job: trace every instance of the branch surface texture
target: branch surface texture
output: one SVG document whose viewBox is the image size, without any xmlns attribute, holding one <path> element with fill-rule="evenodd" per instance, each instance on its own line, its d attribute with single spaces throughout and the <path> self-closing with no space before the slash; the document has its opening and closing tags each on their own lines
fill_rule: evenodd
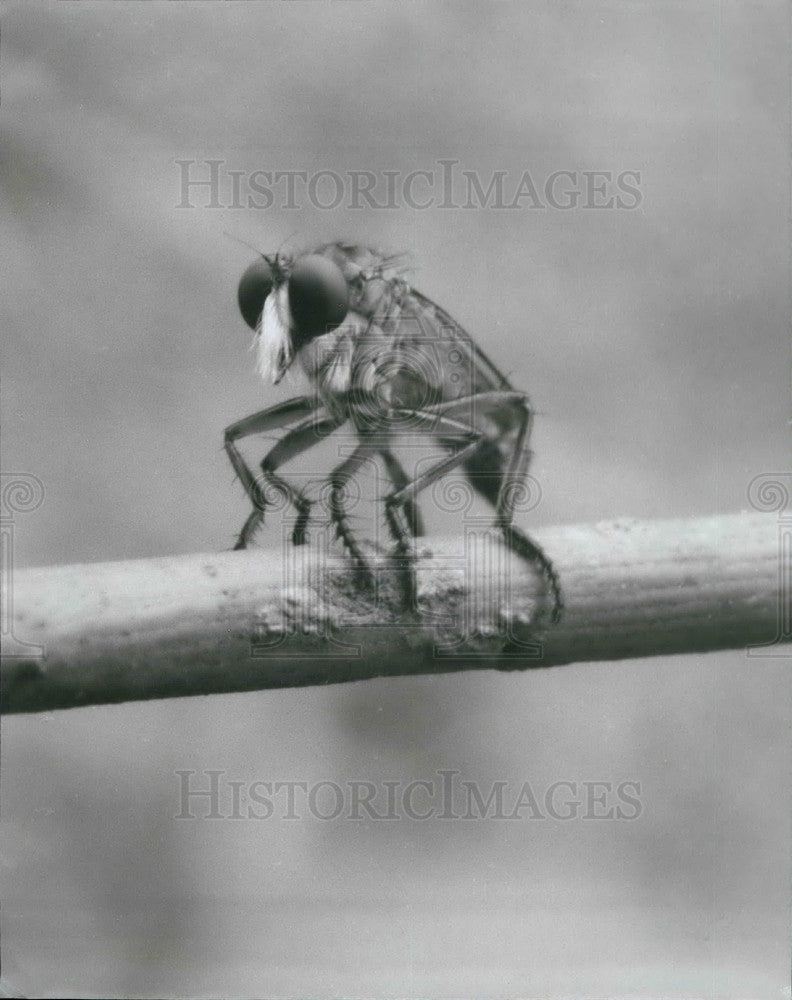
<svg viewBox="0 0 792 1000">
<path fill-rule="evenodd" d="M 463 538 L 422 538 L 417 549 L 418 602 L 410 613 L 402 610 L 399 570 L 377 555 L 378 589 L 360 589 L 342 553 L 315 546 L 30 569 L 13 574 L 5 603 L 0 699 L 2 712 L 27 712 L 145 699 L 336 683 L 377 677 L 489 668 L 512 670 L 745 647 L 748 660 L 792 639 L 787 628 L 789 567 L 784 565 L 778 519 L 770 514 L 745 514 L 689 520 L 625 521 L 551 528 L 531 533 L 555 563 L 563 585 L 566 608 L 560 624 L 552 625 L 541 578 L 503 546 L 495 529 L 472 530 Z"/>
</svg>

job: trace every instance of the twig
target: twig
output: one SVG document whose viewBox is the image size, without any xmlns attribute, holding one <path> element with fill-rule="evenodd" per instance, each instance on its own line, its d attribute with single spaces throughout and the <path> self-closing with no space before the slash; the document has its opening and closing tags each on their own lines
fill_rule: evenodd
<svg viewBox="0 0 792 1000">
<path fill-rule="evenodd" d="M 687 520 L 648 522 L 627 521 L 547 529 L 533 533 L 558 568 L 567 607 L 560 625 L 551 625 L 541 579 L 505 548 L 492 528 L 474 527 L 464 539 L 422 539 L 418 554 L 418 608 L 408 615 L 400 611 L 397 571 L 379 557 L 380 595 L 358 588 L 345 558 L 318 546 L 33 569 L 16 573 L 11 580 L 12 624 L 5 629 L 0 687 L 3 712 L 26 712 L 143 699 L 334 683 L 376 677 L 487 668 L 512 669 L 733 648 L 790 640 L 790 635 L 778 635 L 783 591 L 778 523 L 772 515 L 754 514 Z"/>
</svg>

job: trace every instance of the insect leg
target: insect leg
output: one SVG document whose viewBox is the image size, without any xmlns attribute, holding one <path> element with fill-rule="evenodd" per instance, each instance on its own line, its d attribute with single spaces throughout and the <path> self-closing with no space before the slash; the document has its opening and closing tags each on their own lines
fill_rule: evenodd
<svg viewBox="0 0 792 1000">
<path fill-rule="evenodd" d="M 404 556 L 409 555 L 411 538 L 410 526 L 405 516 L 406 505 L 413 503 L 418 493 L 465 460 L 479 445 L 483 435 L 474 428 L 444 416 L 417 410 L 398 410 L 393 414 L 400 418 L 408 417 L 420 424 L 428 424 L 449 439 L 459 443 L 459 447 L 450 455 L 442 459 L 433 467 L 395 490 L 385 498 L 385 518 L 390 532 L 396 544 L 397 553 Z M 411 587 L 411 597 L 415 594 L 414 581 Z"/>
<path fill-rule="evenodd" d="M 370 569 L 360 548 L 350 528 L 344 504 L 344 492 L 346 485 L 359 469 L 378 449 L 370 443 L 363 442 L 333 471 L 330 477 L 331 488 L 330 501 L 331 518 L 336 530 L 337 536 L 350 554 L 361 577 L 361 581 L 371 586 L 374 582 Z"/>
<path fill-rule="evenodd" d="M 529 442 L 533 416 L 527 397 L 523 396 L 520 402 L 517 433 L 507 468 L 500 484 L 496 506 L 496 523 L 502 527 L 512 524 L 518 488 L 524 483 L 531 457 Z"/>
<path fill-rule="evenodd" d="M 514 511 L 519 489 L 525 481 L 531 456 L 529 441 L 533 415 L 526 396 L 509 465 L 501 481 L 496 508 L 496 522 L 500 528 L 509 547 L 530 562 L 539 567 L 552 593 L 553 599 L 552 622 L 556 623 L 560 620 L 563 610 L 563 596 L 559 578 L 551 561 L 541 547 L 513 524 Z"/>
<path fill-rule="evenodd" d="M 294 545 L 301 545 L 305 544 L 308 538 L 307 533 L 307 528 L 312 506 L 310 502 L 304 500 L 297 506 L 297 511 L 298 515 L 292 531 L 292 541 Z"/>
<path fill-rule="evenodd" d="M 263 513 L 266 505 L 255 475 L 246 462 L 235 442 L 242 438 L 286 425 L 290 422 L 315 410 L 319 406 L 317 398 L 305 396 L 294 398 L 254 414 L 229 426 L 225 431 L 224 446 L 233 467 L 253 505 L 253 510 L 247 519 L 240 533 L 235 549 L 243 549 L 247 547 L 256 529 L 263 520 Z"/>
<path fill-rule="evenodd" d="M 305 540 L 305 529 L 310 513 L 311 503 L 295 490 L 287 480 L 276 474 L 276 470 L 283 462 L 293 458 L 333 432 L 345 422 L 345 416 L 330 416 L 318 419 L 315 413 L 291 429 L 279 440 L 267 454 L 261 463 L 262 477 L 268 485 L 283 493 L 298 511 L 298 518 L 292 533 L 293 544 L 303 544 Z"/>
<path fill-rule="evenodd" d="M 418 493 L 436 481 L 449 471 L 465 461 L 467 457 L 474 452 L 484 438 L 483 434 L 476 429 L 456 421 L 433 414 L 426 414 L 436 428 L 442 425 L 444 437 L 459 444 L 458 448 L 451 454 L 442 459 L 436 464 L 386 497 L 386 505 L 396 505 L 403 506 L 407 501 L 414 500 Z M 422 411 L 397 411 L 397 415 L 424 416 Z"/>
<path fill-rule="evenodd" d="M 456 425 L 456 430 L 460 440 L 460 447 L 422 474 L 395 491 L 385 498 L 385 518 L 390 532 L 396 544 L 396 553 L 406 558 L 410 555 L 411 532 L 409 519 L 405 515 L 410 506 L 414 505 L 415 498 L 419 492 L 440 478 L 446 473 L 461 463 L 479 447 L 480 437 L 476 431 L 468 429 L 459 430 L 462 425 Z M 405 601 L 408 608 L 416 607 L 417 589 L 414 570 L 408 568 L 405 581 Z M 432 415 L 432 421 L 442 420 L 447 426 L 453 422 Z"/>
<path fill-rule="evenodd" d="M 532 414 L 525 395 L 514 391 L 481 393 L 488 403 L 521 401 L 522 405 L 516 440 L 511 455 L 507 471 L 499 476 L 500 483 L 496 501 L 484 490 L 479 490 L 496 505 L 496 523 L 502 532 L 507 545 L 515 552 L 540 569 L 552 593 L 553 599 L 552 622 L 559 622 L 563 609 L 563 598 L 559 579 L 551 561 L 539 545 L 512 524 L 518 486 L 526 475 L 531 453 L 528 445 Z M 459 437 L 459 428 L 466 429 L 469 436 L 475 434 L 476 438 L 387 500 L 386 505 L 401 498 L 411 498 L 452 468 L 472 457 L 481 445 L 490 441 L 483 433 L 458 421 L 450 421 L 447 414 L 470 404 L 470 396 L 425 408 L 420 415 L 437 422 L 432 429 L 449 441 Z M 455 435 L 448 434 L 447 427 L 450 423 L 458 429 Z"/>
<path fill-rule="evenodd" d="M 509 389 L 499 389 L 473 394 L 422 407 L 428 412 L 451 416 L 475 427 L 485 435 L 479 448 L 464 461 L 465 474 L 472 487 L 496 509 L 504 478 L 504 466 L 512 452 L 512 441 L 507 441 L 507 437 L 513 437 L 523 417 L 527 400 L 523 393 Z M 439 442 L 446 448 L 453 448 L 453 442 L 438 435 Z M 509 490 L 509 496 L 514 496 L 514 490 Z"/>
<path fill-rule="evenodd" d="M 481 413 L 497 409 L 505 403 L 518 402 L 527 404 L 527 398 L 526 394 L 517 390 L 488 390 L 483 392 L 461 396 L 452 399 L 426 405 L 421 410 L 427 414 L 438 413 L 449 413 L 456 409 L 467 408 L 473 402 L 477 403 Z"/>
<path fill-rule="evenodd" d="M 379 452 L 385 464 L 387 470 L 396 487 L 400 489 L 409 484 L 409 477 L 396 457 L 388 448 L 380 448 Z M 408 499 L 404 504 L 404 513 L 412 535 L 416 537 L 424 534 L 423 522 L 417 504 Z"/>
</svg>

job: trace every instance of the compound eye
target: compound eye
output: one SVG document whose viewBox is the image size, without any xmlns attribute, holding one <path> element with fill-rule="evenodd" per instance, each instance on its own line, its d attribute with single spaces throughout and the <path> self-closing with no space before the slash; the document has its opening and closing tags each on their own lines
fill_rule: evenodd
<svg viewBox="0 0 792 1000">
<path fill-rule="evenodd" d="M 266 259 L 260 258 L 251 264 L 242 275 L 238 288 L 238 302 L 241 313 L 248 326 L 255 330 L 262 312 L 265 300 L 272 289 L 274 284 L 272 270 Z"/>
<path fill-rule="evenodd" d="M 328 332 L 340 325 L 346 316 L 349 308 L 349 292 L 346 280 L 339 267 L 328 258 L 318 254 L 310 254 L 300 259 L 294 266 L 288 281 L 288 297 L 291 314 L 300 339 L 310 339 Z"/>
</svg>

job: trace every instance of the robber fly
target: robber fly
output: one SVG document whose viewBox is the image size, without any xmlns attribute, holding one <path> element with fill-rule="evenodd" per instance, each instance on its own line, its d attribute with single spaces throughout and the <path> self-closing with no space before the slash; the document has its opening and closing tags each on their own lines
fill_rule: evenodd
<svg viewBox="0 0 792 1000">
<path fill-rule="evenodd" d="M 277 384 L 293 363 L 298 362 L 315 392 L 294 398 L 235 422 L 225 431 L 225 448 L 253 506 L 234 547 L 245 549 L 265 517 L 268 487 L 290 500 L 298 514 L 291 538 L 296 545 L 304 543 L 312 502 L 277 473 L 280 466 L 349 422 L 356 429 L 357 447 L 329 474 L 330 514 L 337 534 L 361 575 L 370 581 L 370 570 L 345 508 L 345 487 L 367 460 L 380 456 L 394 487 L 384 499 L 384 518 L 398 554 L 408 558 L 413 537 L 423 533 L 417 495 L 455 468 L 461 467 L 472 487 L 495 508 L 495 521 L 509 546 L 541 571 L 553 595 L 553 620 L 560 618 L 562 599 L 558 576 L 543 550 L 513 525 L 514 501 L 527 475 L 532 412 L 527 396 L 513 386 L 447 312 L 407 284 L 398 260 L 362 246 L 333 242 L 301 255 L 262 255 L 243 273 L 237 293 L 242 317 L 255 332 L 258 367 L 263 379 Z M 429 434 L 443 447 L 444 455 L 434 466 L 410 478 L 391 448 L 394 435 L 405 429 Z M 255 476 L 236 444 L 247 436 L 289 427 L 261 462 L 261 474 Z"/>
</svg>

